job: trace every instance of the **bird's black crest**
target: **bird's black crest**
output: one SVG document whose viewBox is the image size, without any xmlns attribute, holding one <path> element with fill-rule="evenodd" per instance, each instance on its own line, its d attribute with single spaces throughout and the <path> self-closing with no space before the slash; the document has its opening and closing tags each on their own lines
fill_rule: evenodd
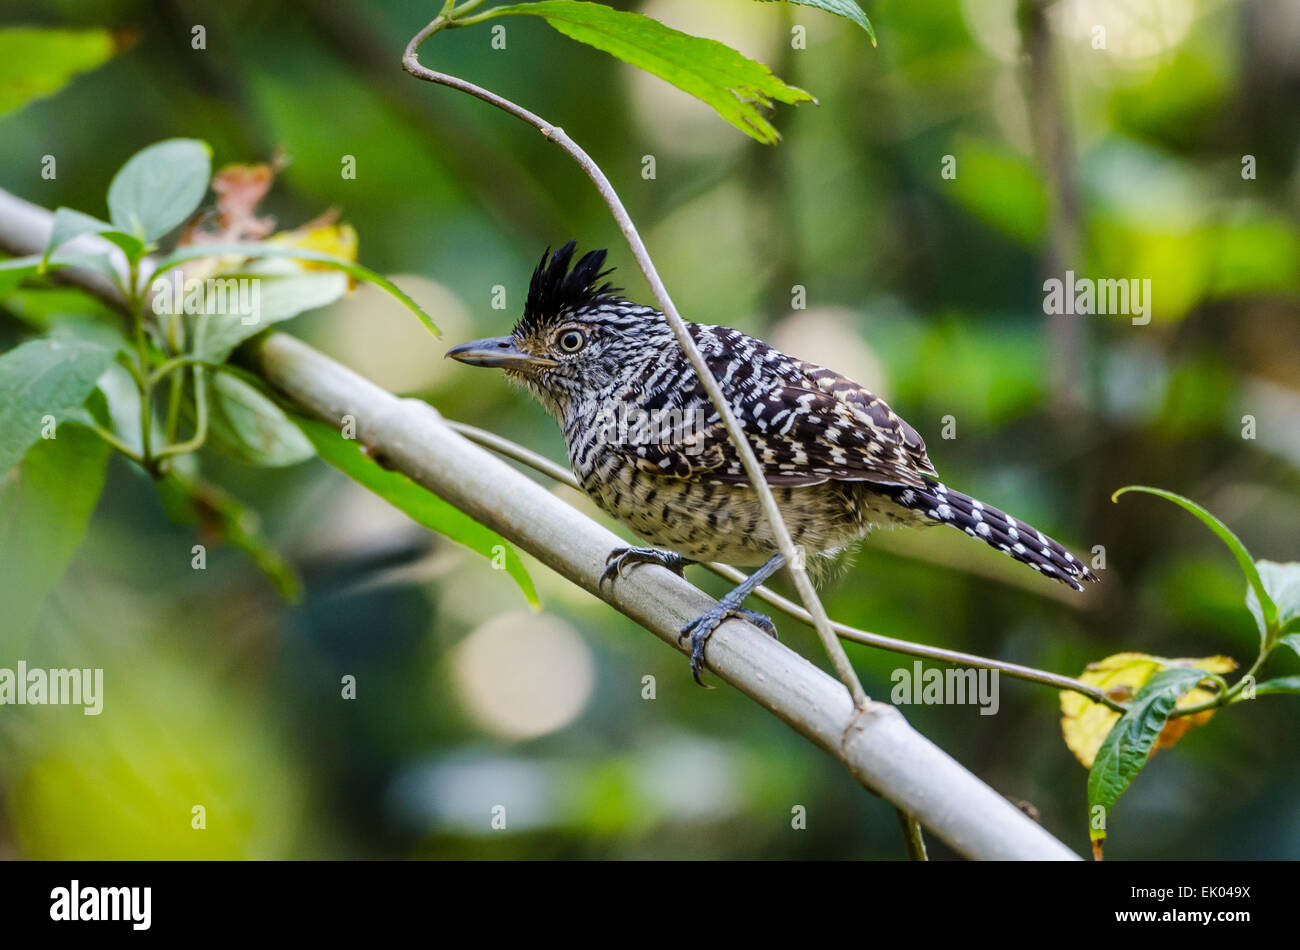
<svg viewBox="0 0 1300 950">
<path fill-rule="evenodd" d="M 569 266 L 576 247 L 576 241 L 570 241 L 553 253 L 547 248 L 532 276 L 523 317 L 517 329 L 525 331 L 535 330 L 564 311 L 574 311 L 608 300 L 616 299 L 620 290 L 607 283 L 598 283 L 614 269 L 600 270 L 606 258 L 606 251 L 602 249 L 587 252 L 570 271 Z"/>
</svg>

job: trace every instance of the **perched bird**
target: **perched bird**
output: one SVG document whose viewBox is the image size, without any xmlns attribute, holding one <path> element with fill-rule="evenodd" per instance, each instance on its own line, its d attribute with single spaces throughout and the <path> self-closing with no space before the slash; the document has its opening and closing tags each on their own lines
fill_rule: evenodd
<svg viewBox="0 0 1300 950">
<path fill-rule="evenodd" d="M 510 335 L 474 341 L 452 348 L 447 356 L 471 365 L 502 368 L 510 379 L 526 386 L 560 422 L 574 471 L 583 489 L 599 506 L 655 547 L 615 549 L 602 582 L 639 563 L 656 563 L 681 573 L 687 564 L 708 559 L 759 569 L 681 633 L 692 640 L 692 672 L 699 682 L 707 636 L 729 616 L 741 616 L 775 635 L 771 620 L 741 606 L 747 595 L 785 563 L 724 425 L 659 310 L 626 300 L 604 280 L 605 250 L 589 251 L 570 269 L 575 247 L 572 241 L 552 254 L 548 248 L 532 276 L 524 311 Z M 1039 530 L 940 482 L 921 436 L 880 398 L 830 369 L 789 356 L 735 329 L 688 323 L 688 329 L 744 429 L 796 545 L 810 554 L 832 555 L 879 525 L 948 524 L 1075 590 L 1096 577 L 1083 562 Z"/>
</svg>

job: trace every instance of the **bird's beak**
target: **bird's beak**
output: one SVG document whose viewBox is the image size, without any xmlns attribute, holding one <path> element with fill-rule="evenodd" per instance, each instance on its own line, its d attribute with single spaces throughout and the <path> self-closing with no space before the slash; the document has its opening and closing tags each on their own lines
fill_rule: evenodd
<svg viewBox="0 0 1300 950">
<path fill-rule="evenodd" d="M 557 366 L 557 362 L 548 358 L 527 353 L 519 349 L 510 335 L 473 341 L 455 347 L 447 352 L 445 356 L 463 363 L 476 366 L 518 369 L 531 369 Z"/>
</svg>

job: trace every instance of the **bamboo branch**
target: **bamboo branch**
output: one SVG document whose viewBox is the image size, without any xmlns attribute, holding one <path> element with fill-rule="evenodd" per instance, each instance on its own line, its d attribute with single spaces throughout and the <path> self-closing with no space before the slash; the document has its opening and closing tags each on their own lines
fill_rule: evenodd
<svg viewBox="0 0 1300 950">
<path fill-rule="evenodd" d="M 597 596 L 679 651 L 679 627 L 712 605 L 711 598 L 668 570 L 646 566 L 632 572 L 617 586 L 598 583 L 609 551 L 622 543 L 614 534 L 579 513 L 526 476 L 454 432 L 430 405 L 416 400 L 399 399 L 292 337 L 274 332 L 254 342 L 244 353 L 248 365 L 304 412 L 336 424 L 345 413 L 356 417 L 358 437 L 398 470 L 499 533 L 565 577 Z M 840 761 L 861 784 L 889 800 L 963 856 L 986 859 L 1078 859 L 1063 844 L 914 729 L 894 707 L 874 701 L 859 709 L 842 685 L 802 657 L 743 620 L 730 619 L 709 640 L 706 658 L 711 670 Z M 52 214 L 0 190 L 0 248 L 19 255 L 38 253 L 48 243 Z M 102 274 L 70 269 L 62 275 L 120 309 L 122 296 Z"/>
</svg>

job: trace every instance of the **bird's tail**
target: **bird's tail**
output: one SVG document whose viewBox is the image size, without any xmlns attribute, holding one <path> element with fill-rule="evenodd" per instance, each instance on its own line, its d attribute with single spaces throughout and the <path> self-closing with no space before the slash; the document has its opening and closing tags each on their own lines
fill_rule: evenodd
<svg viewBox="0 0 1300 950">
<path fill-rule="evenodd" d="M 1086 565 L 1057 542 L 1031 526 L 997 509 L 967 495 L 948 488 L 940 482 L 929 480 L 925 489 L 910 488 L 900 491 L 898 499 L 902 504 L 923 514 L 936 523 L 948 524 L 984 542 L 1045 575 L 1082 591 L 1081 581 L 1095 582 L 1099 579 Z"/>
</svg>

